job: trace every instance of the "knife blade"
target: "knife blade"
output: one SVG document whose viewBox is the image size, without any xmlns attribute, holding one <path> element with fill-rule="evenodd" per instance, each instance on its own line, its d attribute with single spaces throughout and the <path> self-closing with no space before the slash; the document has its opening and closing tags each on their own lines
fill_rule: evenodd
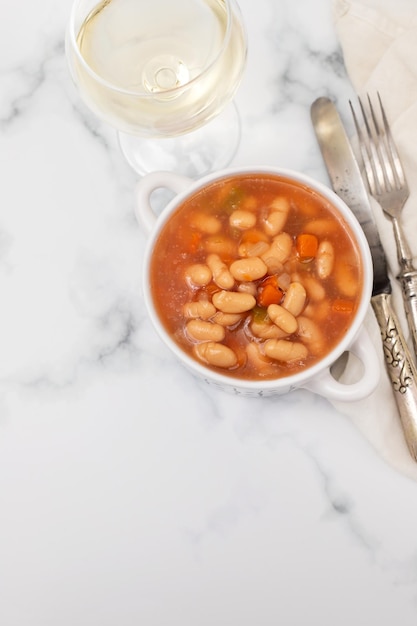
<svg viewBox="0 0 417 626">
<path fill-rule="evenodd" d="M 381 332 L 385 365 L 390 379 L 406 442 L 412 457 L 417 461 L 417 371 L 404 337 L 392 303 L 392 291 L 391 282 L 388 274 L 386 256 L 382 245 L 374 218 L 368 194 L 357 160 L 334 102 L 328 98 L 322 97 L 314 101 L 311 107 L 311 117 L 313 126 L 333 190 L 349 207 L 356 216 L 365 234 L 371 251 L 374 277 L 371 304 Z"/>
</svg>

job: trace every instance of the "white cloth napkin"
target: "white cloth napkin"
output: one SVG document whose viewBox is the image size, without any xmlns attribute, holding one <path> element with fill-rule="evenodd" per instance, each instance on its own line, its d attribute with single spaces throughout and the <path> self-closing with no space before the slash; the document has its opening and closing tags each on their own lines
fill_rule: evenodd
<svg viewBox="0 0 417 626">
<path fill-rule="evenodd" d="M 417 0 L 333 0 L 334 19 L 347 71 L 357 95 L 364 97 L 368 94 L 376 101 L 376 93 L 380 93 L 405 170 L 410 189 L 410 197 L 403 211 L 401 221 L 407 233 L 413 256 L 417 253 Z M 417 463 L 410 456 L 404 438 L 391 386 L 384 364 L 379 329 L 371 306 L 366 321 L 366 325 L 375 345 L 380 349 L 381 365 L 381 380 L 378 388 L 370 397 L 360 402 L 348 403 L 334 403 L 338 411 L 349 417 L 384 459 L 396 469 L 417 481 Z M 391 221 L 382 212 L 379 206 L 373 201 L 375 216 L 386 253 L 393 287 L 393 303 L 409 346 L 413 350 L 405 318 L 400 287 L 397 280 L 398 265 Z M 350 359 L 344 377 L 345 381 L 354 378 L 356 363 Z"/>
</svg>

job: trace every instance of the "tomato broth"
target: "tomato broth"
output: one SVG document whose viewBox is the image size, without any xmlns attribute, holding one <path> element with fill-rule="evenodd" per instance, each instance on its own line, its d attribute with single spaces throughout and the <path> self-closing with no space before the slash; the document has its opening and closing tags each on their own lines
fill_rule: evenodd
<svg viewBox="0 0 417 626">
<path fill-rule="evenodd" d="M 363 271 L 359 250 L 349 226 L 327 199 L 302 184 L 282 177 L 265 174 L 242 174 L 213 182 L 187 198 L 167 220 L 154 245 L 150 270 L 151 291 L 156 311 L 168 333 L 179 346 L 197 361 L 218 372 L 245 380 L 264 380 L 285 377 L 312 366 L 330 352 L 346 334 L 357 311 L 363 287 Z"/>
</svg>

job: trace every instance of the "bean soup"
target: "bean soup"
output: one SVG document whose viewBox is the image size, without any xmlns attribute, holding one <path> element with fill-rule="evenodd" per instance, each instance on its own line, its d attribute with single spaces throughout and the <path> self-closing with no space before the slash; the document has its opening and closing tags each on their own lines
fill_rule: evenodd
<svg viewBox="0 0 417 626">
<path fill-rule="evenodd" d="M 328 354 L 347 332 L 358 308 L 363 286 L 363 272 L 359 251 L 349 226 L 324 197 L 301 184 L 282 177 L 265 174 L 243 174 L 215 181 L 186 199 L 163 227 L 154 247 L 151 266 L 151 290 L 156 310 L 164 326 L 175 342 L 193 358 L 215 371 L 246 380 L 274 379 L 291 375 L 311 366 Z"/>
</svg>

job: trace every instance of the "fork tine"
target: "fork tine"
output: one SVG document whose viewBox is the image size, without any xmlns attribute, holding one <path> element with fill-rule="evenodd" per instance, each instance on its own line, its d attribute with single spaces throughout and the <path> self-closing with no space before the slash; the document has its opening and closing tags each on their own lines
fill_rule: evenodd
<svg viewBox="0 0 417 626">
<path fill-rule="evenodd" d="M 354 122 L 360 150 L 364 167 L 365 175 L 370 192 L 374 195 L 380 192 L 380 187 L 377 174 L 375 167 L 374 149 L 372 149 L 372 138 L 367 119 L 364 112 L 361 100 L 358 97 L 358 102 L 360 107 L 366 130 L 366 138 L 363 132 L 354 108 L 350 100 L 349 103 Z"/>
<path fill-rule="evenodd" d="M 398 189 L 406 185 L 406 182 L 403 167 L 396 147 L 382 102 L 379 92 L 377 94 L 380 107 L 388 150 L 388 155 L 391 165 L 393 176 L 393 184 Z"/>
<path fill-rule="evenodd" d="M 370 98 L 369 94 L 367 94 L 367 98 L 375 135 L 375 141 L 376 151 L 379 158 L 380 174 L 381 178 L 379 179 L 382 187 L 389 191 L 396 185 L 392 161 L 390 154 L 389 146 L 386 141 L 386 136 L 381 129 Z"/>
<path fill-rule="evenodd" d="M 367 93 L 367 102 L 368 114 L 359 96 L 358 101 L 365 131 L 362 130 L 351 102 L 349 102 L 358 138 L 368 186 L 372 195 L 378 195 L 407 187 L 404 171 L 394 142 L 388 121 L 379 92 L 377 94 L 382 124 L 378 121 L 378 117 L 369 95 Z"/>
<path fill-rule="evenodd" d="M 371 101 L 369 95 L 367 95 L 369 115 L 365 112 L 365 108 L 359 98 L 361 110 L 367 131 L 371 148 L 371 162 L 377 183 L 377 192 L 380 193 L 384 190 L 391 189 L 393 181 L 392 174 L 387 152 L 384 143 L 380 127 Z"/>
</svg>

